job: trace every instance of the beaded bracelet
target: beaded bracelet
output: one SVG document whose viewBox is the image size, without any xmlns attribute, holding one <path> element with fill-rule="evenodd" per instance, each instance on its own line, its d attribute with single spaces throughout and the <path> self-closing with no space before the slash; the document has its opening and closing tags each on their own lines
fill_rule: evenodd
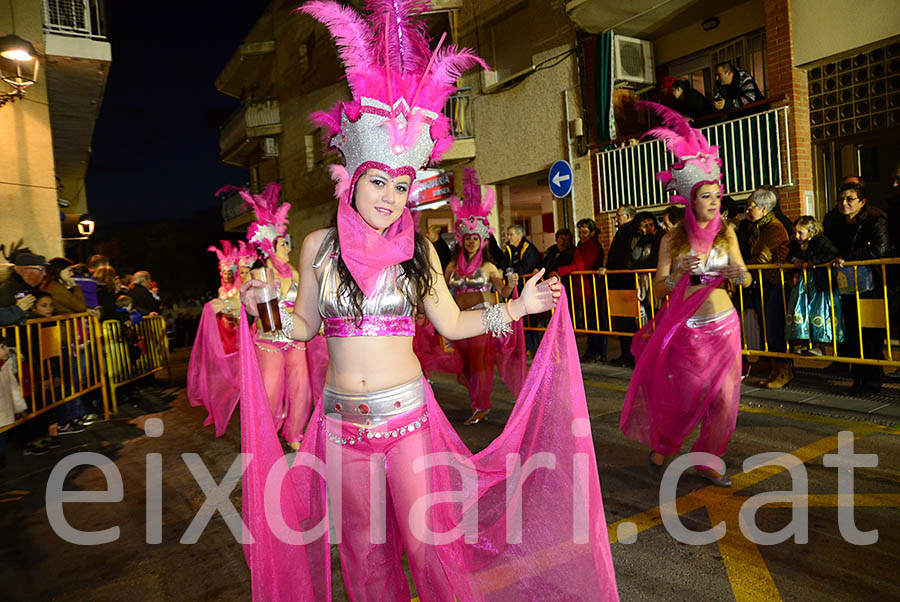
<svg viewBox="0 0 900 602">
<path fill-rule="evenodd" d="M 505 321 L 501 304 L 496 304 L 482 312 L 482 321 L 487 331 L 491 333 L 493 337 L 499 338 L 511 334 L 513 331 L 510 325 Z"/>
</svg>

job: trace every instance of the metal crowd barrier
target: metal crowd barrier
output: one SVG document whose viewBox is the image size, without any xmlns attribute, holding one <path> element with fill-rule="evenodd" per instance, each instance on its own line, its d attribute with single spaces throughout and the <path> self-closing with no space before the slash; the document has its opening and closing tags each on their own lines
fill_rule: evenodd
<svg viewBox="0 0 900 602">
<path fill-rule="evenodd" d="M 102 323 L 107 367 L 107 379 L 113 413 L 118 412 L 117 399 L 117 388 L 165 369 L 171 379 L 165 319 L 162 315 L 150 317 L 144 316 L 134 327 L 136 331 L 137 339 L 134 344 L 127 342 L 124 335 L 122 323 L 116 320 L 107 320 Z M 137 355 L 136 345 L 141 355 Z"/>
<path fill-rule="evenodd" d="M 105 364 L 98 321 L 88 313 L 80 313 L 28 320 L 24 325 L 13 325 L 0 328 L 0 336 L 10 349 L 10 357 L 6 362 L 14 362 L 18 386 L 27 405 L 27 411 L 11 423 L 0 426 L 0 433 L 37 417 L 91 391 L 101 390 L 105 418 L 109 417 L 107 390 L 104 383 Z M 3 368 L 11 369 L 12 365 Z"/>
<path fill-rule="evenodd" d="M 746 289 L 737 286 L 730 296 L 743 317 L 746 309 L 752 309 L 748 295 L 757 295 L 761 314 L 759 318 L 761 339 L 760 349 L 751 349 L 747 342 L 746 322 L 742 318 L 742 351 L 744 355 L 831 362 L 836 361 L 850 363 L 900 367 L 900 358 L 894 356 L 891 346 L 891 335 L 898 332 L 891 320 L 891 302 L 888 287 L 891 276 L 888 266 L 900 265 L 900 258 L 885 258 L 874 260 L 846 262 L 844 266 L 853 269 L 854 293 L 842 296 L 844 302 L 851 301 L 855 306 L 856 332 L 845 332 L 845 341 L 852 335 L 860 347 L 860 357 L 841 356 L 834 342 L 823 344 L 829 351 L 820 356 L 799 354 L 791 351 L 791 342 L 787 340 L 784 349 L 775 349 L 770 345 L 766 323 L 765 292 L 770 285 L 762 276 L 764 272 L 778 271 L 777 281 L 781 292 L 781 320 L 785 321 L 792 277 L 796 274 L 799 282 L 807 282 L 816 268 L 827 268 L 831 305 L 834 309 L 834 298 L 839 295 L 830 263 L 801 269 L 789 264 L 777 265 L 747 265 L 754 278 L 754 286 Z M 576 333 L 621 336 L 629 336 L 654 317 L 664 301 L 654 297 L 655 269 L 638 270 L 608 270 L 603 276 L 594 271 L 576 271 L 560 278 L 568 293 L 569 307 Z M 887 359 L 863 358 L 863 328 L 885 329 Z M 860 296 L 860 267 L 879 271 L 881 278 L 875 294 Z M 546 322 L 537 316 L 526 316 L 524 330 L 541 331 L 546 330 Z M 635 331 L 627 331 L 614 328 L 616 318 L 633 319 Z M 831 311 L 832 333 L 836 332 L 836 315 Z M 633 279 L 633 287 L 626 288 L 625 277 Z M 610 288 L 610 276 L 614 279 L 614 288 Z M 805 346 L 810 349 L 812 342 L 808 341 Z"/>
</svg>

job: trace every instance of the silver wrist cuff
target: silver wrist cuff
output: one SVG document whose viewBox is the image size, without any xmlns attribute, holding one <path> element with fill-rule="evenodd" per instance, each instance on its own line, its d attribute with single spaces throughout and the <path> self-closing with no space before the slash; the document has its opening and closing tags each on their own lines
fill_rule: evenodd
<svg viewBox="0 0 900 602">
<path fill-rule="evenodd" d="M 674 289 L 677 285 L 677 281 L 674 276 L 675 275 L 670 274 L 666 277 L 665 282 L 670 292 L 674 290 Z"/>
<path fill-rule="evenodd" d="M 487 331 L 491 333 L 493 337 L 502 337 L 511 334 L 513 331 L 510 325 L 505 321 L 501 304 L 496 304 L 485 310 L 482 315 L 482 321 Z"/>
<path fill-rule="evenodd" d="M 746 275 L 747 274 L 747 270 L 746 269 L 742 269 L 740 275 L 731 279 L 733 283 L 737 286 L 742 286 Z"/>
</svg>

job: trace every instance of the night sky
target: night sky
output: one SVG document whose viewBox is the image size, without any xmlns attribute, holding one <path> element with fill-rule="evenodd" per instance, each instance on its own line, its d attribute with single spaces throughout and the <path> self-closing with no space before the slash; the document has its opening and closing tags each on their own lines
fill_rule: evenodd
<svg viewBox="0 0 900 602">
<path fill-rule="evenodd" d="M 89 209 L 101 228 L 104 224 L 185 218 L 217 205 L 213 193 L 224 184 L 246 184 L 248 172 L 219 163 L 218 128 L 240 103 L 216 91 L 213 82 L 267 5 L 267 0 L 241 0 L 237 2 L 213 2 L 209 0 L 190 0 L 179 2 L 136 3 L 116 1 L 106 3 L 108 32 L 113 58 L 99 119 L 96 123 L 87 181 Z"/>
</svg>

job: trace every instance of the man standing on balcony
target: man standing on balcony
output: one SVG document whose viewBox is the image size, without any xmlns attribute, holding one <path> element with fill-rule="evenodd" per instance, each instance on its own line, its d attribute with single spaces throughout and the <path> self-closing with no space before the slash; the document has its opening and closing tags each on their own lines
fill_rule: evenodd
<svg viewBox="0 0 900 602">
<path fill-rule="evenodd" d="M 623 205 L 617 209 L 615 218 L 617 230 L 611 243 L 605 267 L 601 267 L 598 271 L 601 276 L 605 275 L 607 270 L 617 270 L 628 269 L 632 250 L 631 242 L 634 235 L 636 208 L 631 205 Z M 621 355 L 610 363 L 616 365 L 633 367 L 635 363 L 634 357 L 631 352 L 631 336 L 619 336 Z M 608 285 L 611 290 L 634 290 L 634 280 L 632 276 L 625 274 L 619 274 L 608 277 Z M 633 332 L 637 329 L 633 319 L 626 317 L 616 317 L 611 320 L 616 331 Z"/>
<path fill-rule="evenodd" d="M 717 82 L 713 99 L 713 105 L 716 110 L 723 111 L 739 108 L 762 99 L 763 97 L 754 79 L 748 72 L 735 68 L 732 63 L 727 61 L 717 64 L 715 77 Z"/>
</svg>

